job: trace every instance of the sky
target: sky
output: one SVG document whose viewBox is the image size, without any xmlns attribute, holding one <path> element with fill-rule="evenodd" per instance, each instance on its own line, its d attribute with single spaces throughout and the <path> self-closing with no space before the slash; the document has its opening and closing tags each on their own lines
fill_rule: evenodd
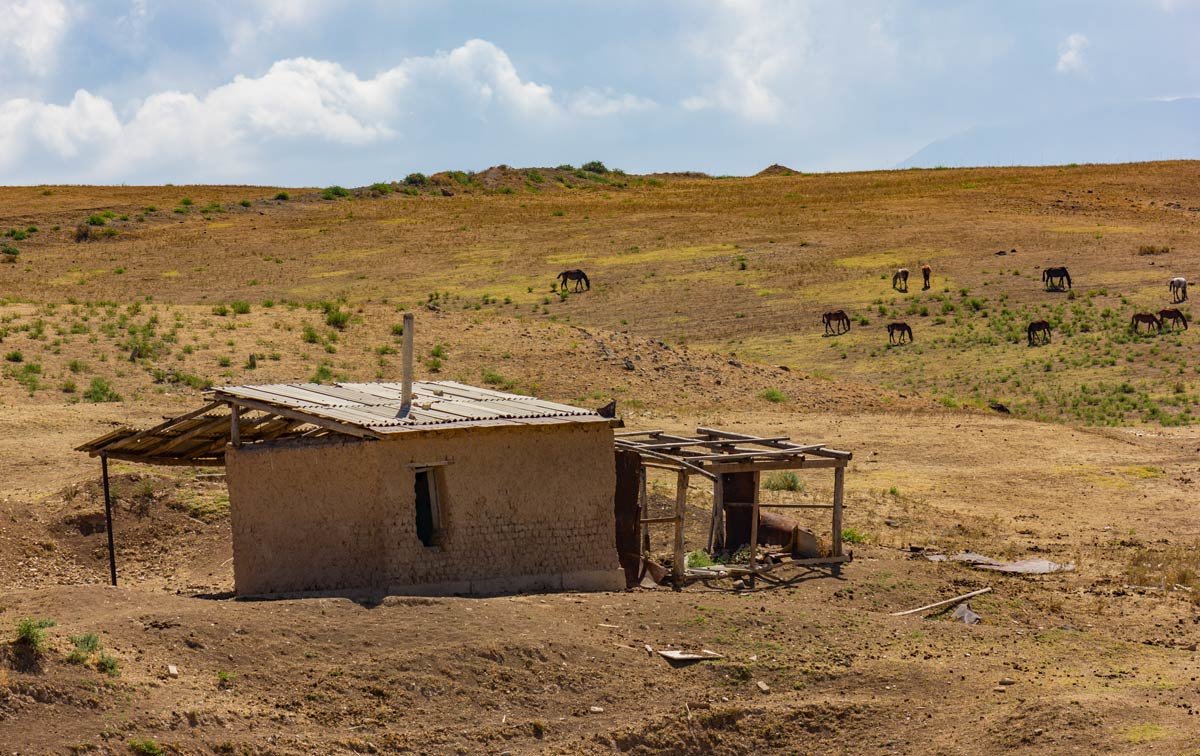
<svg viewBox="0 0 1200 756">
<path fill-rule="evenodd" d="M 491 165 L 544 166 L 600 160 L 633 173 L 694 170 L 718 174 L 751 174 L 774 162 L 807 172 L 895 168 L 930 146 L 987 132 L 990 160 L 1020 159 L 1031 130 L 1104 128 L 1106 108 L 1138 113 L 1143 105 L 1200 98 L 1200 0 L 853 0 L 236 0 L 0 0 L 0 183 L 232 183 L 353 186 L 443 170 L 481 170 Z M 1135 116 L 1084 158 L 1105 162 L 1200 155 L 1140 127 Z M 1051 163 L 1078 159 L 1049 146 L 1035 160 Z M 1050 144 L 1071 143 L 1068 133 Z"/>
</svg>

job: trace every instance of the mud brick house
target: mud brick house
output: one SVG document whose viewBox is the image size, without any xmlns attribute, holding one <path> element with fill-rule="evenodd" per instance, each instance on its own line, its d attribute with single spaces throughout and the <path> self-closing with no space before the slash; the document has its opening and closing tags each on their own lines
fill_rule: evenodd
<svg viewBox="0 0 1200 756">
<path fill-rule="evenodd" d="M 239 596 L 352 591 L 434 594 L 485 594 L 532 590 L 620 590 L 626 586 L 615 545 L 613 421 L 594 411 L 449 381 L 397 383 L 281 384 L 225 387 L 209 391 L 207 405 L 146 430 L 122 428 L 77 448 L 101 458 L 112 583 L 117 583 L 108 465 L 110 459 L 162 465 L 225 466 L 230 500 L 235 591 Z M 411 376 L 411 343 L 406 343 L 406 376 Z"/>
</svg>

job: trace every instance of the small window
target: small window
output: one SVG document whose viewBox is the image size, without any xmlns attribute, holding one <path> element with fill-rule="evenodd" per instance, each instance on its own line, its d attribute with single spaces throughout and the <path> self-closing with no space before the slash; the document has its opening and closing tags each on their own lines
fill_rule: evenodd
<svg viewBox="0 0 1200 756">
<path fill-rule="evenodd" d="M 423 545 L 427 547 L 434 547 L 439 545 L 438 540 L 441 530 L 437 481 L 438 477 L 436 469 L 420 469 L 415 472 L 415 507 L 416 529 L 417 535 Z"/>
</svg>

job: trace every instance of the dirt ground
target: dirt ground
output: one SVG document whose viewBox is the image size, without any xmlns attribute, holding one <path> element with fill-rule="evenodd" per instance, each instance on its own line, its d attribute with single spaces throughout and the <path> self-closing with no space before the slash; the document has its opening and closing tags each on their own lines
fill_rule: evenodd
<svg viewBox="0 0 1200 756">
<path fill-rule="evenodd" d="M 34 227 L 0 277 L 0 753 L 931 753 L 1200 753 L 1197 683 L 1200 441 L 1190 425 L 1198 354 L 1189 332 L 1130 341 L 1111 313 L 1165 306 L 1167 272 L 1189 275 L 1200 227 L 1195 163 L 721 179 L 630 177 L 592 186 L 543 188 L 512 178 L 441 191 L 322 201 L 317 192 L 239 187 L 0 188 L 0 229 Z M 855 558 L 838 579 L 817 572 L 787 588 L 736 592 L 726 583 L 612 593 L 453 598 L 383 596 L 271 601 L 233 601 L 228 501 L 218 470 L 170 470 L 114 464 L 119 588 L 109 588 L 97 462 L 70 449 L 118 423 L 145 426 L 198 405 L 203 387 L 214 383 L 395 378 L 400 311 L 418 307 L 419 377 L 450 377 L 594 407 L 616 398 L 628 427 L 686 431 L 705 424 L 852 449 L 845 531 Z M 1074 571 L 1042 576 L 1006 575 L 925 559 L 917 549 L 1073 563 Z M 1063 307 L 1052 346 L 1032 349 L 1006 338 L 1014 323 L 1043 307 Z M 928 258 L 945 279 L 930 292 L 893 295 L 878 274 Z M 899 617 L 890 614 L 985 587 L 993 590 L 969 601 L 983 622 L 969 627 L 944 613 Z M 1033 259 L 1070 263 L 1077 297 L 1042 292 Z M 879 343 L 892 307 L 913 323 L 921 352 Z M 832 486 L 827 471 L 812 471 L 799 491 L 765 491 L 770 501 L 821 500 Z M 725 658 L 675 669 L 644 647 L 713 649 Z M 554 271 L 584 266 L 594 289 L 562 298 L 548 292 Z M 822 338 L 818 314 L 839 305 L 857 318 L 849 338 Z M 75 244 L 76 223 L 108 210 L 117 235 Z M 40 656 L 14 640 L 23 618 L 51 620 Z M 707 491 L 691 490 L 689 549 L 701 543 Z M 651 479 L 656 506 L 667 508 L 671 481 Z M 81 653 L 78 639 L 92 632 L 98 645 Z M 1016 263 L 993 252 L 1017 246 Z"/>
</svg>

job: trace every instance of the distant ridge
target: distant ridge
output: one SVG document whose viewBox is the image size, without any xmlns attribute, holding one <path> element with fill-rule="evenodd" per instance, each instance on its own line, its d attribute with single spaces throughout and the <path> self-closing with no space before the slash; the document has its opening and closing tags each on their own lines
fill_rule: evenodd
<svg viewBox="0 0 1200 756">
<path fill-rule="evenodd" d="M 788 176 L 801 175 L 801 172 L 795 170 L 783 165 L 777 163 L 771 165 L 757 173 L 754 177 L 779 176 Z"/>
</svg>

